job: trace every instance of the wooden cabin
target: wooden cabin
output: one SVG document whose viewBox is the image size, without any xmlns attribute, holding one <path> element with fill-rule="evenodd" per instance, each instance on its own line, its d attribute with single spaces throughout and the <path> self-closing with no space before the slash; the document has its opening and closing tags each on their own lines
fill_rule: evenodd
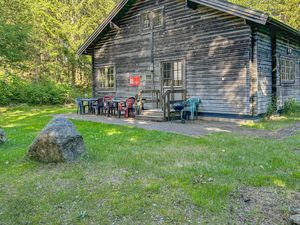
<svg viewBox="0 0 300 225">
<path fill-rule="evenodd" d="M 166 103 L 166 96 L 173 99 L 186 92 L 187 96 L 198 96 L 202 99 L 199 111 L 200 115 L 208 117 L 255 118 L 265 113 L 274 98 L 277 102 L 279 108 L 288 98 L 294 98 L 300 101 L 300 32 L 270 17 L 264 13 L 248 9 L 221 0 L 122 0 L 102 23 L 78 50 L 79 55 L 84 54 L 92 56 L 93 72 L 93 96 L 98 97 L 107 95 L 122 96 L 134 96 L 141 91 L 149 98 L 153 98 L 153 102 Z"/>
</svg>

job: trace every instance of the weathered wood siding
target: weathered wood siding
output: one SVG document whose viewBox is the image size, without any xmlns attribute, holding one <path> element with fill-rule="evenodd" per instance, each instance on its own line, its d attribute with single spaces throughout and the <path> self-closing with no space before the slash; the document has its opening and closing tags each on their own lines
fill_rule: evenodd
<svg viewBox="0 0 300 225">
<path fill-rule="evenodd" d="M 236 114 L 251 115 L 250 102 L 250 70 L 249 66 L 251 51 L 251 27 L 246 24 L 245 20 L 216 10 L 201 6 L 196 10 L 186 7 L 186 0 L 138 0 L 124 16 L 117 23 L 121 31 L 112 30 L 102 38 L 95 49 L 94 56 L 95 60 L 94 64 L 95 70 L 102 65 L 111 64 L 116 65 L 116 90 L 113 94 L 128 96 L 136 94 L 137 88 L 129 87 L 129 74 L 139 74 L 147 76 L 146 88 L 152 88 L 161 89 L 161 62 L 166 60 L 185 59 L 185 75 L 186 81 L 185 85 L 189 96 L 199 96 L 202 100 L 201 111 L 209 113 Z M 140 32 L 140 12 L 164 5 L 165 17 L 164 29 L 157 29 L 152 32 Z M 95 95 L 108 94 L 95 85 Z"/>
<path fill-rule="evenodd" d="M 266 113 L 271 102 L 272 98 L 272 50 L 271 37 L 269 31 L 255 31 L 254 34 L 255 45 L 255 49 L 254 58 L 256 63 L 257 69 L 257 91 L 256 106 L 255 115 L 258 115 Z"/>
<path fill-rule="evenodd" d="M 287 39 L 288 35 L 284 35 L 277 32 L 276 45 L 276 49 L 277 73 L 276 77 L 277 83 L 276 87 L 277 91 L 278 105 L 278 109 L 290 98 L 294 98 L 300 102 L 300 43 L 297 43 L 291 39 Z M 257 89 L 255 101 L 256 103 L 255 111 L 255 115 L 260 115 L 266 113 L 270 104 L 272 100 L 272 43 L 271 34 L 267 28 L 257 28 L 259 29 L 254 28 L 254 36 L 254 60 L 257 72 Z M 296 61 L 296 72 L 295 83 L 291 84 L 284 84 L 281 82 L 280 65 L 280 59 L 283 57 L 292 59 Z M 292 53 L 288 54 L 287 48 L 292 48 Z"/>
<path fill-rule="evenodd" d="M 277 88 L 278 106 L 280 107 L 290 98 L 291 98 L 295 99 L 300 102 L 300 43 L 292 40 L 293 39 L 287 39 L 286 34 L 285 36 L 281 35 L 278 35 L 277 40 L 277 60 L 278 64 L 277 75 Z M 295 83 L 291 84 L 283 84 L 280 80 L 280 72 L 279 61 L 281 57 L 289 58 L 295 60 L 296 60 L 296 70 Z M 288 48 L 292 49 L 292 53 L 290 54 L 289 55 L 287 50 Z"/>
</svg>

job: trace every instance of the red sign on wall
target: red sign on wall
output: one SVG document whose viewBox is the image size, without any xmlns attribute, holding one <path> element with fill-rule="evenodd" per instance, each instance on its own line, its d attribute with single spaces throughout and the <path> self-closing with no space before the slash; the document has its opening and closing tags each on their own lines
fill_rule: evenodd
<svg viewBox="0 0 300 225">
<path fill-rule="evenodd" d="M 141 85 L 141 82 L 140 75 L 133 75 L 135 76 L 130 76 L 130 86 L 137 87 Z"/>
</svg>

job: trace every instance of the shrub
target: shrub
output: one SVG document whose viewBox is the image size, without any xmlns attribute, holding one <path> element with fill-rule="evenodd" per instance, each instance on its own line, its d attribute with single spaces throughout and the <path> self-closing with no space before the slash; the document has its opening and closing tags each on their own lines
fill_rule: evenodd
<svg viewBox="0 0 300 225">
<path fill-rule="evenodd" d="M 28 85 L 25 91 L 25 95 L 27 99 L 25 101 L 26 103 L 38 105 L 36 104 L 61 104 L 65 103 L 65 92 L 64 88 L 62 88 L 51 82 L 42 82 L 44 83 L 39 83 Z"/>
<path fill-rule="evenodd" d="M 281 114 L 286 115 L 292 115 L 300 111 L 300 106 L 299 102 L 298 102 L 294 99 L 293 98 L 289 98 L 284 104 L 281 109 Z"/>
<path fill-rule="evenodd" d="M 268 119 L 277 112 L 277 100 L 274 100 L 277 98 L 273 97 L 272 98 L 271 104 L 270 102 L 267 109 L 267 112 L 265 113 L 265 117 Z"/>
<path fill-rule="evenodd" d="M 26 103 L 35 105 L 39 105 L 44 104 L 51 105 L 69 103 L 73 103 L 75 98 L 79 96 L 83 96 L 82 91 L 78 91 L 81 89 L 74 89 L 69 87 L 65 85 L 59 85 L 49 80 L 43 80 L 38 83 L 34 83 L 23 80 L 16 76 L 10 74 L 6 81 L 0 79 L 0 105 L 5 105 L 17 103 Z"/>
</svg>

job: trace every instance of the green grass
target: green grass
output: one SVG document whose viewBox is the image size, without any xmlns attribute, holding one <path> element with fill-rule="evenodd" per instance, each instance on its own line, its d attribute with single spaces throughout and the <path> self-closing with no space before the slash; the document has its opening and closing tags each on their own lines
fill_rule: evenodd
<svg viewBox="0 0 300 225">
<path fill-rule="evenodd" d="M 300 113 L 298 113 L 291 116 L 274 116 L 269 119 L 262 119 L 261 121 L 257 122 L 248 122 L 243 124 L 243 126 L 250 128 L 265 130 L 275 131 L 280 129 L 285 128 L 290 125 L 296 122 L 300 122 Z"/>
<path fill-rule="evenodd" d="M 0 224 L 113 224 L 195 224 L 200 221 L 204 224 L 225 224 L 228 218 L 230 194 L 240 186 L 263 186 L 276 188 L 286 191 L 300 191 L 300 162 L 299 151 L 294 151 L 300 147 L 300 133 L 286 140 L 269 140 L 243 137 L 231 134 L 215 134 L 208 137 L 197 138 L 127 127 L 79 121 L 73 121 L 79 131 L 83 136 L 89 153 L 79 162 L 74 164 L 44 164 L 23 160 L 28 147 L 39 132 L 51 118 L 51 114 L 65 113 L 74 110 L 62 107 L 24 107 L 0 108 L 0 124 L 9 137 L 9 141 L 0 147 Z"/>
</svg>

